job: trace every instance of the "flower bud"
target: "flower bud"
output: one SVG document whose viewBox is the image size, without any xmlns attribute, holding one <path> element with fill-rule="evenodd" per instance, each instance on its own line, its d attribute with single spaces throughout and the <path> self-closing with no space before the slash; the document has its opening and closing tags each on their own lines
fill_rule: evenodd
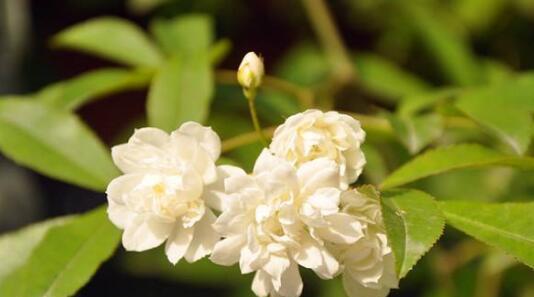
<svg viewBox="0 0 534 297">
<path fill-rule="evenodd" d="M 262 59 L 253 52 L 248 52 L 244 57 L 240 65 L 238 70 L 237 77 L 239 83 L 244 89 L 245 94 L 248 98 L 250 94 L 254 93 L 256 88 L 258 88 L 261 84 L 264 73 L 264 67 Z"/>
</svg>

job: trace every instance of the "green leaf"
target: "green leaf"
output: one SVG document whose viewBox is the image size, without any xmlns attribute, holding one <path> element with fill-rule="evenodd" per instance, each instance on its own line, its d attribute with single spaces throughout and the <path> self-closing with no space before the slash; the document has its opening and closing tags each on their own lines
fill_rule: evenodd
<svg viewBox="0 0 534 297">
<path fill-rule="evenodd" d="M 401 116 L 410 116 L 433 106 L 451 98 L 455 96 L 459 93 L 460 89 L 454 88 L 443 88 L 430 91 L 407 96 L 402 99 L 397 111 L 397 114 Z"/>
<path fill-rule="evenodd" d="M 189 55 L 194 54 L 199 51 L 207 51 L 214 39 L 213 34 L 213 26 L 211 18 L 206 15 L 193 15 L 182 16 L 167 20 L 159 19 L 153 22 L 151 26 L 152 33 L 164 51 L 170 55 L 177 54 L 182 54 Z"/>
<path fill-rule="evenodd" d="M 508 155 L 474 144 L 461 144 L 455 146 L 445 147 L 434 149 L 416 157 L 402 166 L 391 174 L 381 185 L 383 189 L 395 187 L 415 181 L 419 179 L 457 169 L 495 165 L 498 166 L 511 166 L 520 168 L 534 170 L 534 158 Z"/>
<path fill-rule="evenodd" d="M 445 18 L 441 17 L 436 7 L 427 7 L 414 3 L 402 5 L 406 13 L 406 17 L 430 53 L 434 57 L 444 73 L 450 81 L 458 85 L 466 86 L 475 84 L 479 82 L 481 76 L 478 62 L 472 52 L 467 42 L 445 22 Z"/>
<path fill-rule="evenodd" d="M 534 75 L 524 75 L 518 79 L 493 86 L 479 88 L 464 92 L 458 97 L 456 105 L 459 109 L 492 132 L 501 140 L 512 148 L 515 153 L 522 154 L 527 150 L 531 140 L 533 129 L 532 111 L 534 112 Z"/>
<path fill-rule="evenodd" d="M 121 63 L 134 66 L 140 66 L 157 67 L 162 61 L 162 56 L 158 49 L 142 30 L 135 25 L 123 19 L 111 17 L 100 17 L 76 25 L 61 32 L 54 37 L 52 41 L 54 46 L 73 49 L 93 54 Z"/>
<path fill-rule="evenodd" d="M 457 0 L 453 2 L 453 7 L 456 13 L 464 24 L 472 30 L 479 31 L 486 29 L 491 26 L 508 4 L 506 0 Z"/>
<path fill-rule="evenodd" d="M 106 188 L 108 182 L 118 174 L 117 170 L 111 160 L 109 149 L 104 146 L 93 133 L 78 117 L 68 112 L 55 109 L 39 101 L 19 100 L 2 100 L 0 104 L 0 150 L 8 157 L 45 175 L 91 189 L 101 191 Z"/>
<path fill-rule="evenodd" d="M 180 124 L 186 121 L 191 121 L 204 122 L 207 117 L 213 93 L 214 84 L 213 77 L 208 56 L 206 52 L 199 52 L 184 59 L 178 56 L 172 57 L 159 71 L 153 81 L 149 92 L 147 106 L 149 124 L 169 131 L 176 129 Z"/>
<path fill-rule="evenodd" d="M 132 71 L 116 68 L 111 68 L 107 69 L 101 69 L 85 73 L 77 77 L 61 82 L 57 83 L 45 88 L 37 94 L 37 97 L 48 104 L 61 109 L 70 110 L 74 110 L 83 105 L 95 99 L 117 92 L 141 88 L 149 84 L 151 73 L 144 71 Z"/>
<path fill-rule="evenodd" d="M 383 217 L 389 239 L 395 257 L 397 274 L 401 279 L 407 274 L 421 257 L 432 247 L 442 234 L 444 227 L 444 218 L 433 198 L 429 195 L 420 191 L 403 189 L 384 192 L 382 198 Z"/>
<path fill-rule="evenodd" d="M 390 115 L 388 117 L 389 121 L 395 132 L 395 134 L 406 147 L 411 154 L 415 154 L 438 138 L 443 133 L 443 122 L 441 117 L 436 114 L 430 114 L 426 115 L 414 116 L 409 117 Z"/>
<path fill-rule="evenodd" d="M 359 53 L 355 57 L 356 67 L 360 78 L 365 87 L 373 92 L 381 95 L 395 101 L 401 97 L 419 93 L 426 91 L 430 88 L 424 81 L 412 74 L 402 69 L 393 63 L 377 55 Z"/>
<path fill-rule="evenodd" d="M 24 264 L 30 256 L 35 247 L 39 244 L 47 232 L 52 228 L 56 226 L 62 225 L 70 221 L 73 217 L 59 217 L 61 218 L 52 219 L 42 222 L 34 224 L 17 231 L 0 236 L 0 257 L 2 260 L 2 264 L 0 267 L 0 286 L 1 286 L 5 277 Z"/>
<path fill-rule="evenodd" d="M 534 268 L 534 220 L 532 216 L 534 212 L 534 202 L 522 203 L 506 203 L 498 204 L 462 201 L 448 201 L 444 202 L 440 202 L 440 206 L 449 224 L 475 238 L 487 244 L 501 249 L 515 257 L 520 261 Z"/>
<path fill-rule="evenodd" d="M 221 63 L 226 57 L 228 55 L 232 48 L 232 44 L 230 40 L 225 38 L 217 41 L 210 47 L 209 54 L 209 60 L 211 61 L 212 65 L 217 65 Z"/>
<path fill-rule="evenodd" d="M 37 246 L 25 264 L 8 276 L 0 287 L 0 296 L 35 297 L 41 296 L 52 297 L 59 297 L 72 296 L 80 288 L 86 284 L 102 263 L 112 255 L 120 239 L 120 233 L 107 218 L 106 209 L 102 207 L 74 219 L 65 224 L 51 229 Z"/>
</svg>

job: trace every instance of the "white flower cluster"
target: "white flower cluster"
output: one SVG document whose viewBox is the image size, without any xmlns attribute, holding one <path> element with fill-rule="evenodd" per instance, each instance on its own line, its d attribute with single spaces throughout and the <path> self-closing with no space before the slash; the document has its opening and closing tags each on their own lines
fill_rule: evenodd
<svg viewBox="0 0 534 297">
<path fill-rule="evenodd" d="M 271 145 L 260 154 L 250 175 L 235 166 L 214 166 L 220 154 L 220 139 L 211 129 L 192 122 L 186 123 L 170 135 L 155 128 L 138 129 L 127 143 L 113 148 L 113 160 L 125 174 L 111 181 L 107 191 L 109 203 L 108 213 L 114 224 L 123 230 L 123 245 L 127 250 L 142 251 L 156 247 L 166 241 L 165 251 L 170 262 L 177 263 L 182 257 L 191 263 L 209 254 L 213 262 L 222 265 L 239 264 L 242 273 L 255 272 L 252 289 L 256 295 L 294 297 L 301 295 L 303 286 L 299 271 L 299 266 L 311 269 L 322 279 L 331 279 L 341 274 L 346 291 L 350 297 L 371 297 L 386 296 L 390 289 L 397 286 L 393 258 L 384 227 L 378 198 L 370 193 L 347 188 L 359 178 L 366 161 L 360 147 L 366 136 L 357 120 L 339 113 L 310 110 L 290 117 L 275 132 Z"/>
</svg>

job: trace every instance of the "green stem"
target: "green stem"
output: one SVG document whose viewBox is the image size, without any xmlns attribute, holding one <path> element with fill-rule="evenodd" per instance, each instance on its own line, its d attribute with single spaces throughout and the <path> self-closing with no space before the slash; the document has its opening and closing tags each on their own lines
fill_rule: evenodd
<svg viewBox="0 0 534 297">
<path fill-rule="evenodd" d="M 258 116 L 257 115 L 255 104 L 255 101 L 256 93 L 254 89 L 252 92 L 248 94 L 247 99 L 250 112 L 254 128 L 259 138 L 263 144 L 265 146 L 269 145 L 265 136 L 262 131 Z"/>
<path fill-rule="evenodd" d="M 331 15 L 324 1 L 325 0 L 302 0 L 303 5 L 307 11 L 309 18 L 330 61 L 334 69 L 334 74 L 339 81 L 343 82 L 347 82 L 352 79 L 356 79 L 356 74 L 348 53 L 337 30 Z"/>
</svg>

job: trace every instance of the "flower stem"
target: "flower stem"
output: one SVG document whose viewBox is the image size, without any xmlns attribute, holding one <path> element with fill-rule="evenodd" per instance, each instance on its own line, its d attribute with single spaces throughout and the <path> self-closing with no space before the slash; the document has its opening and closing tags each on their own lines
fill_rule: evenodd
<svg viewBox="0 0 534 297">
<path fill-rule="evenodd" d="M 258 116 L 257 115 L 255 104 L 256 90 L 252 90 L 252 92 L 248 92 L 248 96 L 246 96 L 254 128 L 259 138 L 265 147 L 269 144 L 268 143 L 266 138 L 262 131 Z"/>
<path fill-rule="evenodd" d="M 222 143 L 222 152 L 227 152 L 242 146 L 253 143 L 258 141 L 259 137 L 256 131 L 250 132 L 241 134 L 225 140 Z M 275 127 L 263 128 L 262 133 L 270 138 L 274 132 Z"/>
<path fill-rule="evenodd" d="M 345 46 L 335 25 L 331 15 L 324 1 L 325 0 L 302 0 L 303 5 L 308 13 L 309 19 L 312 24 L 327 55 L 333 68 L 335 77 L 343 83 L 356 78 L 356 74 L 350 58 Z"/>
</svg>

